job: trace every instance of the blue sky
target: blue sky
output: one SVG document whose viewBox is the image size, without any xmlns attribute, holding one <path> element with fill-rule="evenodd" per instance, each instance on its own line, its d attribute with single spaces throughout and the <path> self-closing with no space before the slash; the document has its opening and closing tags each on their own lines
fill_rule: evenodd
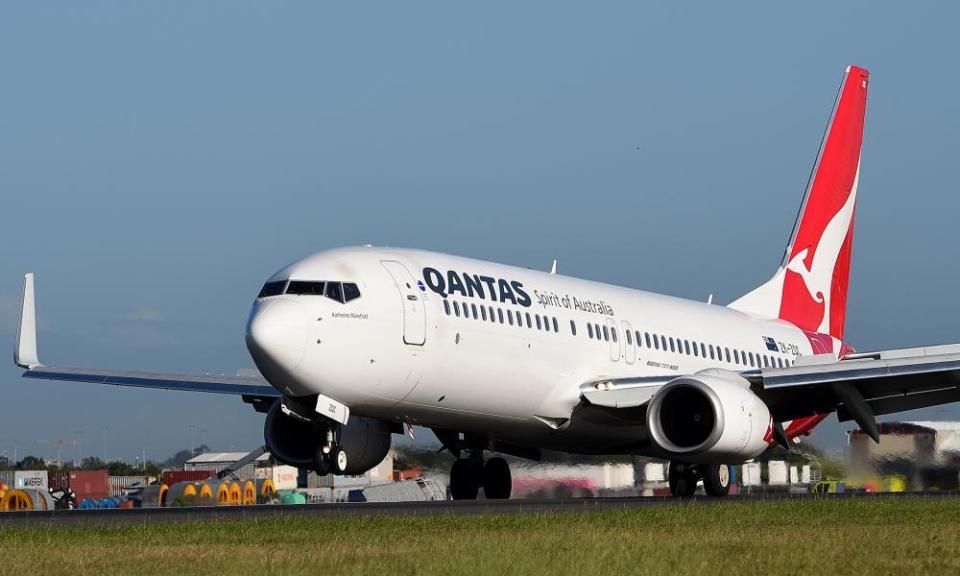
<svg viewBox="0 0 960 576">
<path fill-rule="evenodd" d="M 450 3 L 8 2 L 0 3 L 0 195 L 0 341 L 13 342 L 22 273 L 37 272 L 41 357 L 50 364 L 225 373 L 251 365 L 241 338 L 247 311 L 263 280 L 292 259 L 331 246 L 366 243 L 422 247 L 531 267 L 547 267 L 556 256 L 564 273 L 693 298 L 727 302 L 769 277 L 779 260 L 844 67 L 852 62 L 872 70 L 848 312 L 848 337 L 858 349 L 960 341 L 955 215 L 960 207 L 955 170 L 960 110 L 958 103 L 956 5 L 915 4 L 900 10 L 879 3 L 495 3 L 456 5 Z M 79 438 L 82 452 L 111 457 L 164 456 L 188 444 L 192 424 L 214 449 L 251 448 L 261 439 L 262 419 L 237 399 L 22 380 L 10 361 L 0 367 L 0 451 L 51 455 L 54 440 Z M 827 446 L 845 442 L 839 426 L 829 422 L 816 436 Z M 939 408 L 911 417 L 960 418 L 958 408 Z"/>
</svg>

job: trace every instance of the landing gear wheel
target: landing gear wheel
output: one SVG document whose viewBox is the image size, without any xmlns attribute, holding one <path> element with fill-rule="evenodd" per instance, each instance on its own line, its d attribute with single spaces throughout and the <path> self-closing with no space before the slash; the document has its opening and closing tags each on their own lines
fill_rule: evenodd
<svg viewBox="0 0 960 576">
<path fill-rule="evenodd" d="M 334 474 L 341 475 L 345 474 L 348 464 L 347 454 L 342 448 L 334 448 L 331 453 L 332 455 L 330 458 Z"/>
<path fill-rule="evenodd" d="M 512 477 L 508 463 L 502 458 L 496 457 L 488 460 L 485 464 L 483 470 L 483 486 L 486 499 L 509 499 L 512 487 Z"/>
<path fill-rule="evenodd" d="M 715 497 L 720 497 L 725 496 L 729 493 L 730 487 L 730 469 L 728 465 L 724 464 L 716 465 L 712 464 L 710 465 L 703 465 L 700 470 L 703 478 L 704 488 L 707 495 Z"/>
<path fill-rule="evenodd" d="M 481 480 L 481 475 L 482 469 L 471 459 L 466 458 L 456 460 L 451 467 L 449 488 L 452 500 L 471 500 L 477 498 Z"/>
<path fill-rule="evenodd" d="M 675 462 L 669 462 L 668 481 L 671 493 L 675 497 L 690 497 L 694 495 L 696 488 L 698 479 L 695 467 Z"/>
</svg>

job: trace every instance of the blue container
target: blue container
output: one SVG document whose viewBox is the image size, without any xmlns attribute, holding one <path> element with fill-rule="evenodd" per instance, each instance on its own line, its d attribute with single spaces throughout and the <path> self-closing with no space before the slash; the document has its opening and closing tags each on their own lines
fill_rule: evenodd
<svg viewBox="0 0 960 576">
<path fill-rule="evenodd" d="M 94 509 L 98 507 L 96 500 L 90 498 L 86 498 L 81 500 L 77 506 L 78 509 Z"/>
<path fill-rule="evenodd" d="M 104 509 L 110 509 L 118 507 L 118 501 L 114 498 L 108 497 L 97 500 L 97 508 Z"/>
</svg>

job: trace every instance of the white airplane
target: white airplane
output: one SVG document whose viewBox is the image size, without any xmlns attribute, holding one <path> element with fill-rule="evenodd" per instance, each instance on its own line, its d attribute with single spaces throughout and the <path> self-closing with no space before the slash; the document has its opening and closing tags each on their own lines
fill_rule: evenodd
<svg viewBox="0 0 960 576">
<path fill-rule="evenodd" d="M 262 377 L 195 376 L 53 367 L 41 364 L 37 352 L 33 275 L 26 276 L 15 360 L 28 377 L 240 395 L 265 416 L 265 445 L 279 461 L 321 473 L 360 474 L 377 464 L 387 454 L 393 434 L 413 425 L 427 426 L 456 458 L 449 483 L 453 499 L 473 499 L 482 486 L 486 498 L 509 498 L 511 473 L 503 457 L 483 458 L 486 451 L 537 459 L 542 449 L 591 454 L 631 454 L 670 459 L 669 482 L 673 495 L 691 496 L 701 479 L 708 495 L 725 495 L 729 488 L 729 464 L 748 462 L 774 443 L 786 446 L 835 411 L 841 421 L 852 420 L 877 440 L 876 415 L 959 401 L 960 345 L 857 353 L 842 339 L 868 77 L 867 70 L 848 66 L 782 263 L 769 281 L 725 307 L 557 275 L 487 262 L 420 250 L 366 247 L 342 248 L 313 254 L 280 270 L 267 281 L 251 307 L 245 342 Z"/>
</svg>

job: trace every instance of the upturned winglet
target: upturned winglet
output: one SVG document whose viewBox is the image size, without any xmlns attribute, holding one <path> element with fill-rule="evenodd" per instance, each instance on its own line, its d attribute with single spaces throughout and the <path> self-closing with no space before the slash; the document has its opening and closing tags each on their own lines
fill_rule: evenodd
<svg viewBox="0 0 960 576">
<path fill-rule="evenodd" d="M 25 275 L 16 345 L 14 353 L 15 363 L 22 368 L 32 369 L 41 365 L 38 358 L 34 278 L 33 272 Z"/>
</svg>

